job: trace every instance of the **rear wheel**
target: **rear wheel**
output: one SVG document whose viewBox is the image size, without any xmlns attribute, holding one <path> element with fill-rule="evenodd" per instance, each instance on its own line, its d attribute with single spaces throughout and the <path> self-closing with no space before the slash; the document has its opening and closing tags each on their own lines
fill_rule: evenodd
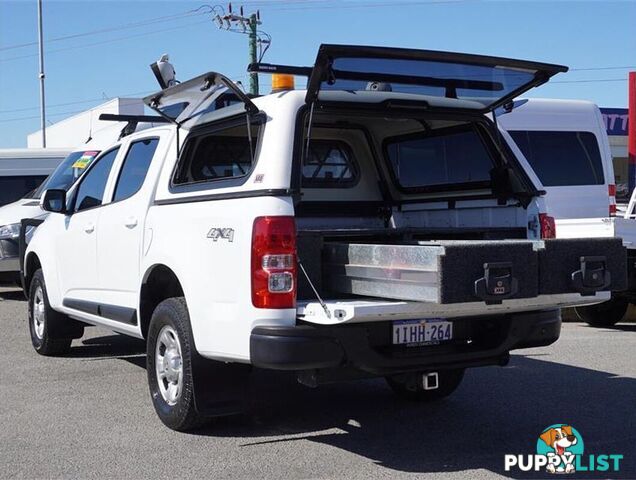
<svg viewBox="0 0 636 480">
<path fill-rule="evenodd" d="M 428 389 L 425 388 L 425 376 L 430 373 L 414 373 L 402 374 L 386 377 L 387 382 L 396 395 L 402 398 L 412 401 L 422 401 L 426 402 L 439 400 L 448 396 L 456 390 L 462 381 L 464 374 L 464 369 L 455 369 L 451 370 L 444 370 L 437 372 L 437 388 L 432 388 L 435 382 L 429 381 Z"/>
<path fill-rule="evenodd" d="M 191 335 L 188 310 L 184 298 L 180 297 L 163 300 L 154 310 L 149 327 L 147 345 L 147 373 L 150 392 L 154 407 L 162 422 L 173 430 L 184 431 L 196 428 L 205 420 L 196 412 L 194 397 L 192 356 L 197 355 Z"/>
<path fill-rule="evenodd" d="M 29 304 L 29 328 L 33 347 L 40 354 L 50 356 L 63 354 L 69 351 L 71 343 L 74 338 L 80 338 L 83 334 L 83 325 L 52 309 L 49 303 L 44 277 L 41 268 L 35 272 L 30 285 Z"/>
<path fill-rule="evenodd" d="M 620 298 L 613 298 L 610 300 L 600 304 L 578 307 L 574 307 L 579 318 L 592 326 L 599 327 L 609 327 L 614 325 L 620 321 L 624 316 L 627 310 L 629 303 L 626 299 Z"/>
</svg>

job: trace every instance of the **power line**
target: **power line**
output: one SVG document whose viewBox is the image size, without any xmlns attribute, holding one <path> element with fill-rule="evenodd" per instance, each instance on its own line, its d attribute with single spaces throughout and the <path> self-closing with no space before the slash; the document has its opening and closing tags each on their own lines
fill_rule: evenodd
<svg viewBox="0 0 636 480">
<path fill-rule="evenodd" d="M 243 6 L 240 7 L 238 14 L 232 11 L 232 6 L 230 2 L 227 15 L 221 6 L 222 15 L 217 13 L 213 18 L 220 29 L 225 28 L 229 32 L 248 35 L 249 40 L 248 44 L 250 61 L 251 64 L 260 62 L 271 45 L 272 40 L 272 36 L 258 28 L 262 23 L 259 10 L 249 15 L 245 16 Z M 259 80 L 257 72 L 250 72 L 249 91 L 251 95 L 258 95 L 259 91 Z"/>
<path fill-rule="evenodd" d="M 634 65 L 630 65 L 632 66 L 615 66 L 599 67 L 577 68 L 571 68 L 570 71 L 590 71 L 611 70 L 633 69 L 636 68 L 636 66 Z"/>
<path fill-rule="evenodd" d="M 314 5 L 305 5 L 274 7 L 268 8 L 268 10 L 275 10 L 279 11 L 329 9 L 344 9 L 367 8 L 378 8 L 402 6 L 417 6 L 424 5 L 447 4 L 470 3 L 475 3 L 483 0 L 431 0 L 427 1 L 406 1 L 384 2 L 360 2 L 344 4 L 340 3 L 336 4 L 326 4 L 322 5 L 318 4 Z"/>
<path fill-rule="evenodd" d="M 56 104 L 51 105 L 47 105 L 47 108 L 54 108 L 63 106 L 67 106 L 102 101 L 108 101 L 116 98 L 135 97 L 141 95 L 146 95 L 154 92 L 156 90 L 147 90 L 145 91 L 129 93 L 107 97 L 103 97 L 80 100 Z M 26 107 L 18 109 L 10 110 L 0 110 L 0 114 L 11 113 L 34 110 L 38 109 L 40 107 Z"/>
<path fill-rule="evenodd" d="M 94 35 L 132 29 L 172 20 L 176 20 L 193 16 L 208 14 L 217 10 L 224 11 L 223 7 L 219 5 L 212 5 L 206 4 L 196 9 L 190 10 L 175 14 L 151 18 L 141 21 L 135 22 L 78 33 L 45 39 L 45 43 L 52 43 L 57 42 Z M 38 42 L 29 42 L 25 43 L 5 46 L 0 46 L 0 51 L 4 51 L 36 46 Z M 251 4 L 267 6 L 268 5 L 280 5 L 281 1 L 265 1 L 261 2 L 248 0 L 241 3 L 248 5 Z M 316 1 L 308 0 L 287 0 L 284 4 L 302 4 L 323 3 L 325 0 Z M 203 7 L 207 7 L 209 11 L 201 11 Z"/>
<path fill-rule="evenodd" d="M 169 31 L 172 31 L 206 23 L 209 23 L 209 20 L 202 20 L 204 21 L 192 22 L 187 24 L 174 27 L 155 30 L 148 32 L 125 36 L 107 40 L 85 44 L 66 47 L 54 50 L 50 50 L 45 53 L 49 54 L 71 50 L 90 47 L 112 43 L 124 40 L 152 35 Z M 25 55 L 0 59 L 0 63 L 39 56 L 36 54 L 28 54 L 30 55 Z"/>
<path fill-rule="evenodd" d="M 0 123 L 4 123 L 9 122 L 26 120 L 39 119 L 40 117 L 38 114 L 37 116 L 19 117 L 17 117 L 9 119 L 4 119 L 0 120 Z M 60 112 L 53 114 L 49 114 L 48 117 L 74 114 L 83 112 L 86 110 L 73 110 L 75 111 Z"/>
<path fill-rule="evenodd" d="M 585 83 L 608 82 L 613 82 L 626 81 L 629 79 L 625 78 L 612 78 L 608 79 L 592 79 L 576 80 L 550 81 L 549 84 L 554 83 Z"/>
<path fill-rule="evenodd" d="M 157 17 L 143 21 L 105 28 L 79 33 L 46 39 L 45 42 L 50 43 L 88 36 L 134 28 L 164 22 L 170 20 L 178 19 L 201 14 L 195 11 L 190 11 L 177 14 L 159 17 Z M 26 43 L 0 47 L 0 51 L 12 50 L 37 45 L 37 42 Z"/>
</svg>

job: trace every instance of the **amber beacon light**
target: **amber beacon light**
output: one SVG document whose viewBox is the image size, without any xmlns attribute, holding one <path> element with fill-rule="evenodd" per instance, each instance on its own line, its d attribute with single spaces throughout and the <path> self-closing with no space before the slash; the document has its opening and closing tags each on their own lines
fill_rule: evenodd
<svg viewBox="0 0 636 480">
<path fill-rule="evenodd" d="M 289 74 L 282 74 L 272 74 L 272 93 L 288 90 L 294 90 L 295 86 L 294 79 L 293 75 Z"/>
</svg>

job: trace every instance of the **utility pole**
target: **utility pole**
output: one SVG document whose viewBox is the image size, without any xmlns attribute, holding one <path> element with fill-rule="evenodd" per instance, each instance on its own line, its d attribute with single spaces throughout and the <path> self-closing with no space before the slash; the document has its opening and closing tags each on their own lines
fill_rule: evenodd
<svg viewBox="0 0 636 480">
<path fill-rule="evenodd" d="M 40 93 L 40 103 L 41 123 L 42 147 L 46 148 L 46 137 L 45 106 L 45 95 L 44 84 L 45 80 L 44 65 L 43 36 L 42 17 L 42 0 L 38 0 L 38 25 L 39 47 L 39 71 Z"/>
<path fill-rule="evenodd" d="M 217 7 L 223 11 L 223 15 L 217 14 L 212 18 L 216 21 L 219 28 L 236 33 L 240 33 L 248 35 L 249 59 L 249 63 L 256 63 L 260 62 L 263 56 L 271 44 L 271 36 L 265 32 L 259 30 L 258 26 L 262 24 L 259 11 L 248 16 L 244 15 L 242 5 L 238 14 L 233 13 L 231 2 L 228 6 L 228 12 L 226 15 L 221 7 Z M 250 72 L 249 93 L 255 96 L 259 94 L 259 81 L 257 72 Z M 210 7 L 213 13 L 216 7 Z"/>
<path fill-rule="evenodd" d="M 252 14 L 249 19 L 249 26 L 250 30 L 249 39 L 249 60 L 250 64 L 257 63 L 257 25 L 258 20 L 256 14 Z M 254 72 L 250 72 L 250 93 L 253 95 L 259 95 L 259 84 L 258 73 Z"/>
</svg>

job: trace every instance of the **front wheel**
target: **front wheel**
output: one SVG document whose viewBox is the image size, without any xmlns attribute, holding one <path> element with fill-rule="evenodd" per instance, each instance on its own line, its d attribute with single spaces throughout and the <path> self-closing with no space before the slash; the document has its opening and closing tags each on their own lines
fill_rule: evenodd
<svg viewBox="0 0 636 480">
<path fill-rule="evenodd" d="M 439 400 L 448 396 L 456 390 L 462 381 L 464 374 L 464 369 L 453 369 L 451 370 L 444 370 L 437 372 L 437 381 L 436 388 L 432 388 L 433 384 L 426 385 L 425 379 L 426 373 L 414 373 L 402 374 L 386 377 L 386 381 L 396 395 L 407 400 L 429 402 Z"/>
<path fill-rule="evenodd" d="M 177 431 L 185 431 L 195 428 L 201 424 L 203 419 L 197 412 L 194 399 L 192 356 L 197 354 L 191 336 L 188 309 L 183 297 L 163 300 L 154 310 L 149 327 L 147 345 L 147 371 L 149 387 L 153 405 L 161 421 L 168 427 Z"/>
<path fill-rule="evenodd" d="M 33 347 L 39 354 L 49 356 L 60 355 L 68 352 L 73 339 L 82 337 L 84 329 L 83 325 L 54 310 L 50 305 L 42 270 L 40 269 L 35 272 L 29 288 L 29 305 L 28 309 L 30 334 Z"/>
<path fill-rule="evenodd" d="M 626 299 L 620 298 L 612 298 L 611 300 L 598 304 L 579 307 L 574 307 L 578 317 L 590 325 L 596 327 L 610 327 L 621 321 L 627 310 L 629 303 Z"/>
</svg>

